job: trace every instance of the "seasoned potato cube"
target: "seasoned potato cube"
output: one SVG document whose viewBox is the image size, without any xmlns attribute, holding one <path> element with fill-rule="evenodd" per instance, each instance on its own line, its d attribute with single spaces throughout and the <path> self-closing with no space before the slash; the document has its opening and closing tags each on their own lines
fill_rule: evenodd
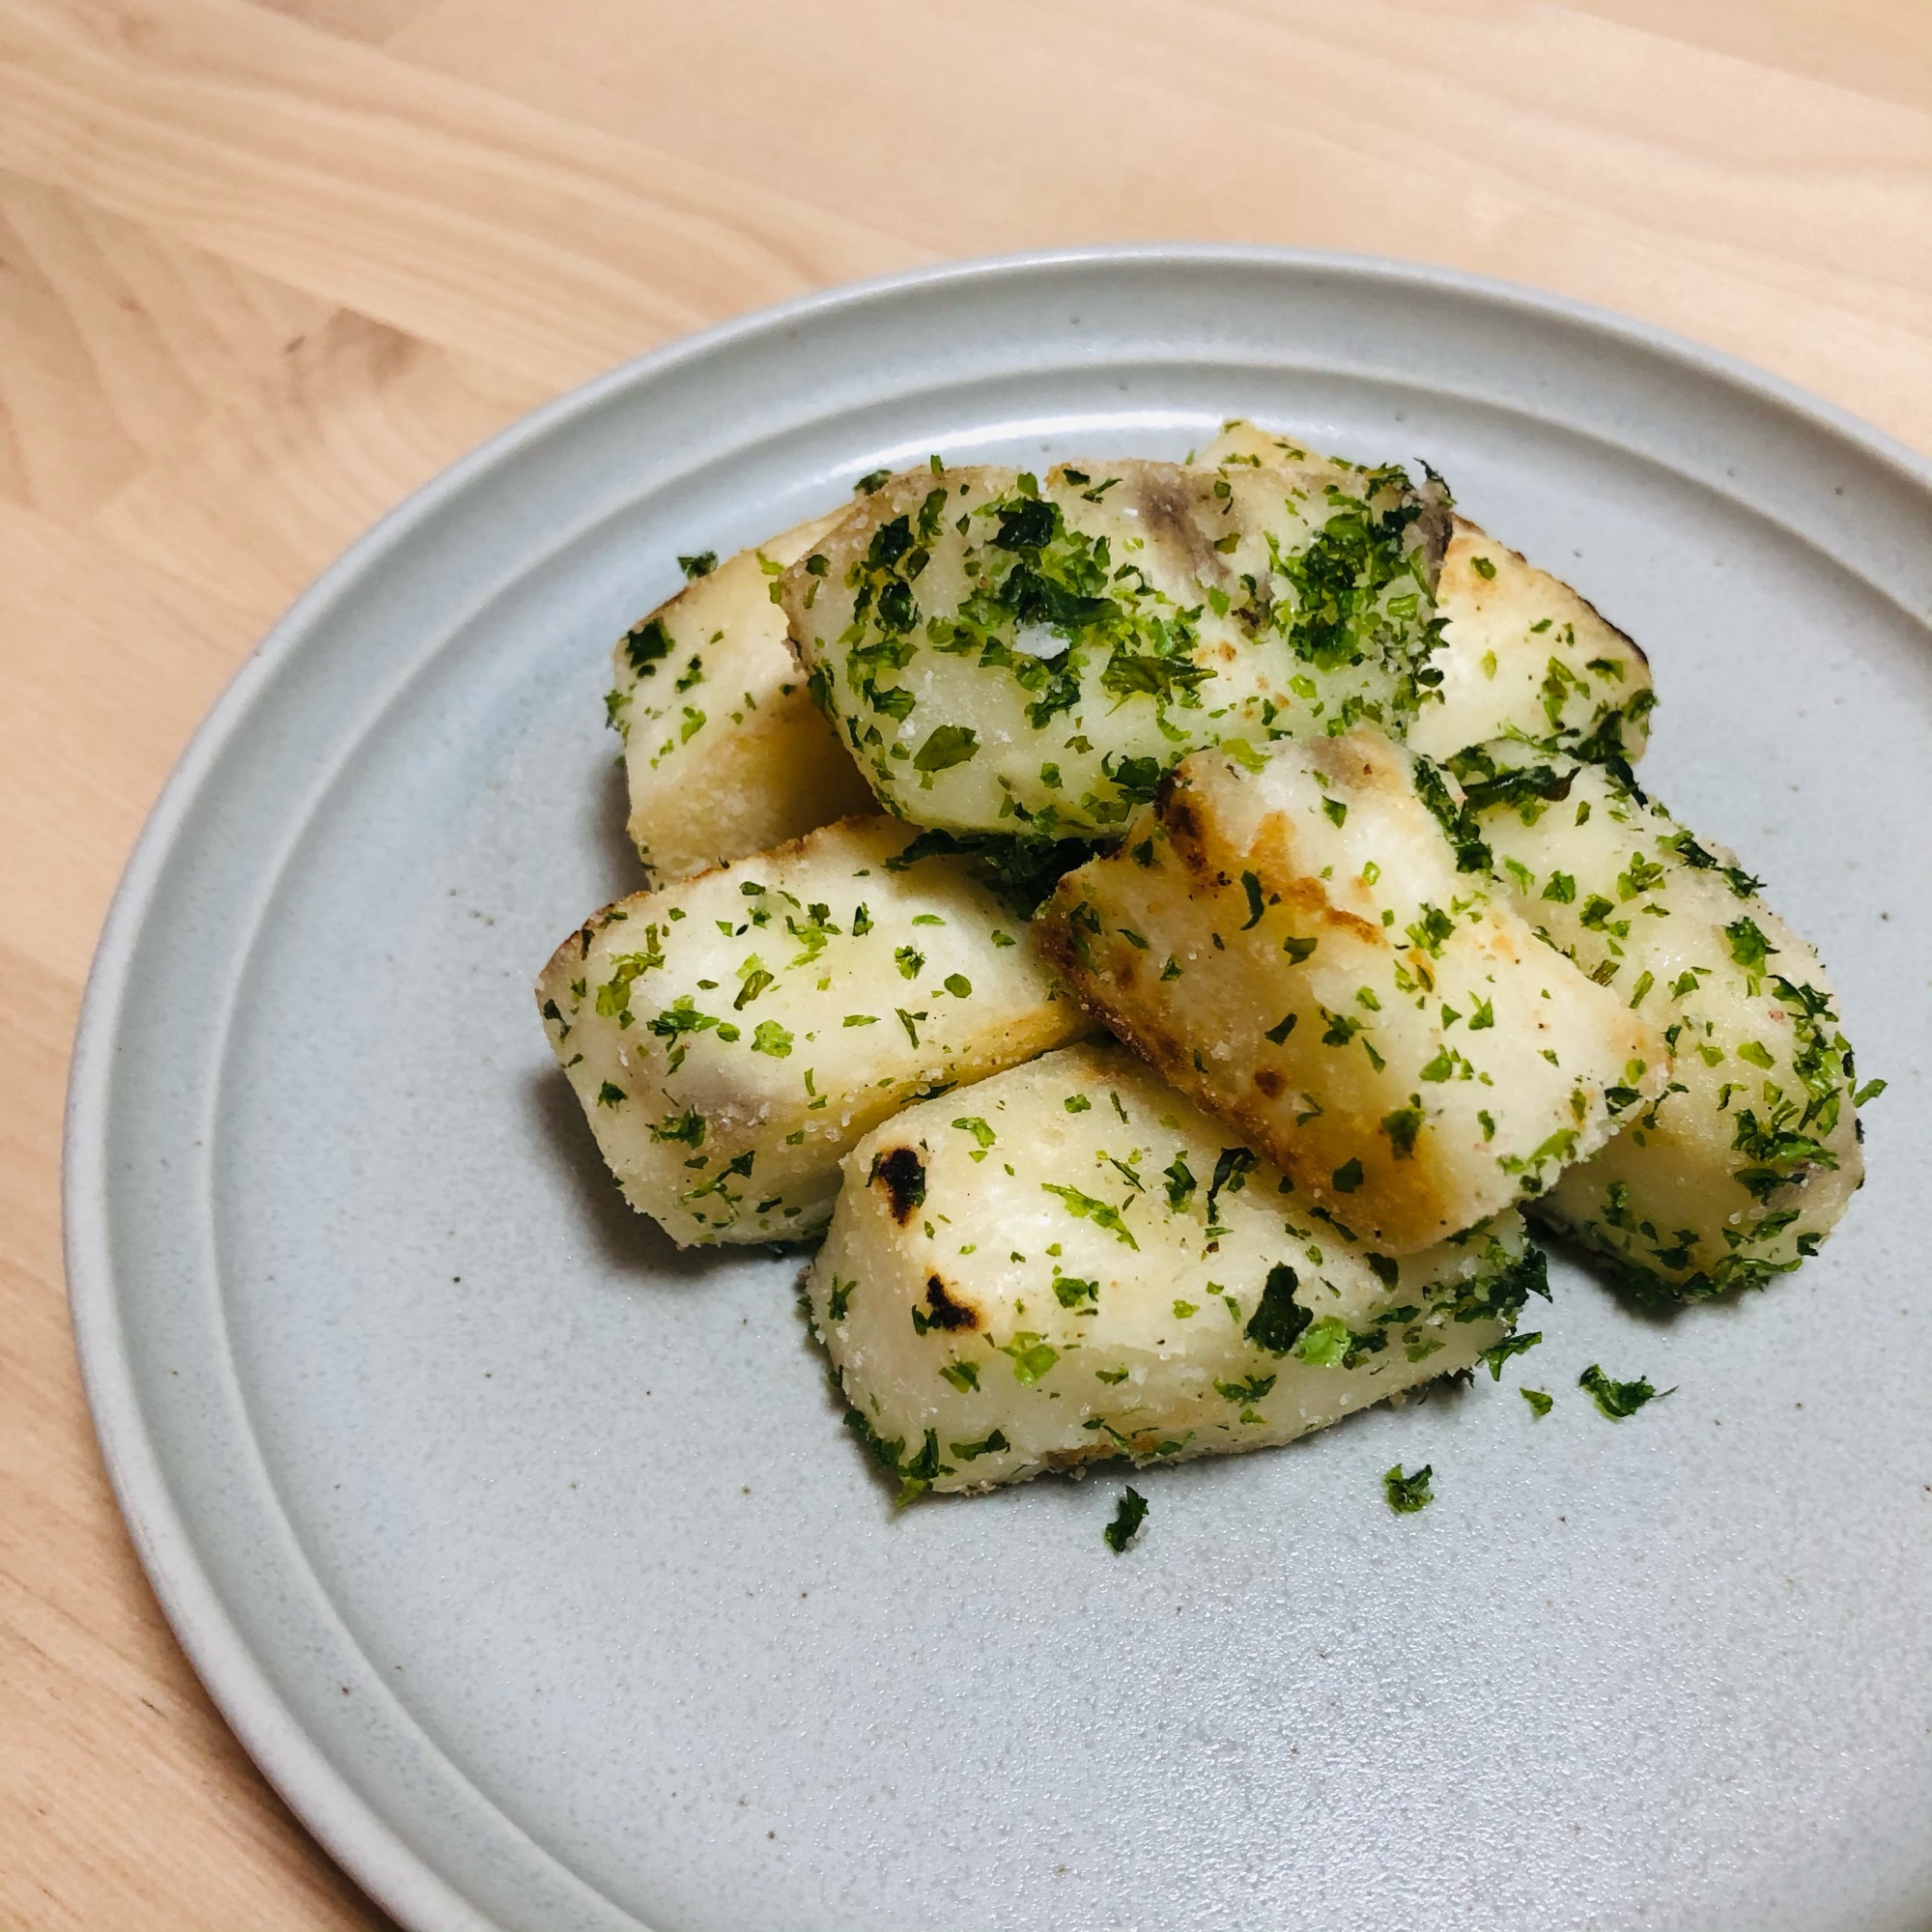
<svg viewBox="0 0 1932 1932">
<path fill-rule="evenodd" d="M 1634 764 L 1644 752 L 1655 695 L 1643 651 L 1572 589 L 1465 520 L 1457 516 L 1438 585 L 1437 602 L 1444 639 L 1429 667 L 1442 674 L 1407 733 L 1408 747 L 1439 760 L 1486 739 L 1517 738 L 1553 753 L 1598 762 L 1610 755 Z"/>
<path fill-rule="evenodd" d="M 777 570 L 810 549 L 846 512 L 812 520 L 701 575 L 633 628 L 613 649 L 614 685 L 606 702 L 611 721 L 624 737 L 630 799 L 629 834 L 648 872 L 662 882 L 775 847 L 841 816 L 875 810 L 867 785 L 810 698 L 787 641 L 784 612 L 771 601 Z"/>
<path fill-rule="evenodd" d="M 1026 926 L 954 857 L 929 857 L 899 872 L 892 865 L 911 838 L 908 828 L 878 818 L 842 821 L 768 854 L 622 901 L 593 918 L 558 949 L 535 987 L 547 1034 L 626 1198 L 684 1245 L 796 1237 L 823 1227 L 838 1187 L 838 1158 L 876 1122 L 918 1095 L 971 1082 L 1092 1031 L 1091 1024 L 1039 960 Z"/>
<path fill-rule="evenodd" d="M 1045 477 L 985 468 L 911 471 L 889 479 L 783 577 L 783 599 L 814 696 L 838 725 L 889 810 L 922 824 L 960 831 L 1091 835 L 1119 827 L 1185 751 L 1223 740 L 1339 729 L 1364 717 L 1399 730 L 1417 703 L 1414 674 L 1433 643 L 1431 592 L 1446 532 L 1446 511 L 1434 485 L 1417 492 L 1402 472 L 1325 462 L 1264 471 L 1243 465 L 1223 472 L 1130 460 L 1060 467 Z"/>
<path fill-rule="evenodd" d="M 1399 1256 L 1430 1246 L 1548 1186 L 1563 1164 L 1591 1152 L 1613 1131 L 1606 1092 L 1627 1089 L 1649 1098 L 1662 1086 L 1662 1040 L 1645 1019 L 1579 973 L 1463 872 L 1430 805 L 1454 812 L 1440 775 L 1370 729 L 1283 744 L 1266 758 L 1211 751 L 1187 759 L 1114 854 L 1064 878 L 1039 926 L 1042 946 L 1088 1006 L 1187 1093 L 1284 1169 L 1306 1200 L 1382 1250 Z"/>
<path fill-rule="evenodd" d="M 1378 1400 L 1470 1364 L 1507 1332 L 1544 1269 L 1513 1212 L 1455 1242 L 1399 1261 L 1352 1247 L 1309 1214 L 1282 1176 L 1119 1047 L 1074 1046 L 906 1111 L 868 1135 L 852 1152 L 832 1228 L 808 1280 L 809 1304 L 859 1432 L 911 1493 L 977 1489 L 1124 1455 L 1143 1462 L 1234 1452 L 1287 1441 Z"/>
<path fill-rule="evenodd" d="M 1612 754 L 1634 765 L 1642 755 L 1655 696 L 1647 661 L 1639 647 L 1570 587 L 1457 515 L 1435 592 L 1443 639 L 1427 667 L 1440 681 L 1424 680 L 1420 712 L 1406 729 L 1407 746 L 1438 760 L 1491 739 L 1520 737 L 1544 749 L 1596 761 Z M 1199 454 L 1199 466 L 1298 466 L 1317 459 L 1297 440 L 1236 418 Z"/>
<path fill-rule="evenodd" d="M 1525 756 L 1521 745 L 1493 747 L 1487 777 L 1466 757 L 1468 807 L 1494 855 L 1496 874 L 1522 917 L 1535 923 L 1589 975 L 1662 1028 L 1668 1054 L 1666 1088 L 1647 1101 L 1631 1090 L 1609 1094 L 1623 1131 L 1595 1156 L 1565 1173 L 1537 1211 L 1611 1259 L 1624 1284 L 1644 1294 L 1698 1298 L 1737 1286 L 1760 1287 L 1814 1251 L 1844 1211 L 1862 1178 L 1851 1049 L 1837 1026 L 1833 993 L 1816 954 L 1758 895 L 1759 886 L 1724 849 L 1703 846 L 1662 808 L 1602 768 L 1541 764 L 1497 770 L 1495 761 Z"/>
</svg>

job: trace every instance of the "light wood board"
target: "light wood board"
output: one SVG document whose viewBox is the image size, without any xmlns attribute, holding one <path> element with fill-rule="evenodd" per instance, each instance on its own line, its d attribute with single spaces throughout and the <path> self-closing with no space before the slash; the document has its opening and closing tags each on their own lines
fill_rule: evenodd
<svg viewBox="0 0 1932 1932">
<path fill-rule="evenodd" d="M 974 3 L 609 0 L 9 0 L 0 10 L 0 1923 L 32 1928 L 337 1928 L 384 1923 L 256 1776 L 172 1643 L 115 1513 L 87 1421 L 63 1305 L 56 1179 L 65 1062 L 93 941 L 126 854 L 170 765 L 224 680 L 300 586 L 379 514 L 481 439 L 567 385 L 678 333 L 814 287 L 943 257 L 1106 239 L 1258 240 L 1409 256 L 1537 284 L 1643 317 L 1752 358 L 1932 450 L 1932 10 L 1921 0 L 978 0 Z"/>
</svg>

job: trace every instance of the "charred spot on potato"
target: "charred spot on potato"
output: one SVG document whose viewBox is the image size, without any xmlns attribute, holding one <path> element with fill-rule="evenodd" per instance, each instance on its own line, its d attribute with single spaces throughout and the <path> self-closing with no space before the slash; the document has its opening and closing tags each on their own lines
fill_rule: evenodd
<svg viewBox="0 0 1932 1932">
<path fill-rule="evenodd" d="M 878 1153 L 868 1175 L 868 1184 L 884 1184 L 893 1217 L 902 1226 L 916 1209 L 923 1206 L 926 1197 L 926 1178 L 924 1165 L 912 1148 L 902 1146 Z"/>
<path fill-rule="evenodd" d="M 1286 1090 L 1287 1082 L 1284 1076 L 1274 1068 L 1264 1067 L 1256 1071 L 1253 1077 L 1256 1088 L 1271 1100 L 1278 1099 Z"/>
<path fill-rule="evenodd" d="M 949 1293 L 941 1277 L 935 1274 L 928 1278 L 925 1291 L 925 1303 L 927 1311 L 927 1326 L 947 1331 L 973 1330 L 979 1326 L 979 1317 L 975 1309 L 952 1298 Z"/>
<path fill-rule="evenodd" d="M 1426 463 L 1422 466 L 1426 480 L 1420 495 L 1423 506 L 1416 523 L 1429 582 L 1435 583 L 1443 565 L 1457 520 L 1453 513 L 1442 478 Z"/>
</svg>

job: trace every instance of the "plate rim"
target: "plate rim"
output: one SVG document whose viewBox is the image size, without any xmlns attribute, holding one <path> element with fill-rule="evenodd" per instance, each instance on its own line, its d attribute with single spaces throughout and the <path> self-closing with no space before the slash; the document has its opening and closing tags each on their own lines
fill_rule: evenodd
<svg viewBox="0 0 1932 1932">
<path fill-rule="evenodd" d="M 108 1230 L 108 1134 L 115 1044 L 128 1008 L 130 969 L 185 818 L 201 786 L 247 723 L 258 694 L 342 593 L 480 476 L 625 390 L 671 377 L 679 367 L 842 310 L 887 307 L 899 297 L 966 282 L 1139 267 L 1257 268 L 1457 296 L 1537 322 L 1567 324 L 1650 355 L 1837 438 L 1932 497 L 1932 458 L 1796 383 L 1674 330 L 1567 296 L 1458 269 L 1378 255 L 1250 243 L 1139 242 L 1036 249 L 923 266 L 808 293 L 671 340 L 576 385 L 507 425 L 406 497 L 327 565 L 241 662 L 180 754 L 144 821 L 108 906 L 87 977 L 71 1050 L 62 1138 L 63 1249 L 71 1321 L 90 1417 L 118 1510 L 170 1630 L 228 1727 L 303 1827 L 373 1902 L 413 1932 L 500 1932 L 500 1922 L 484 1914 L 406 1844 L 275 1691 L 203 1567 L 149 1431 L 124 1339 Z"/>
</svg>

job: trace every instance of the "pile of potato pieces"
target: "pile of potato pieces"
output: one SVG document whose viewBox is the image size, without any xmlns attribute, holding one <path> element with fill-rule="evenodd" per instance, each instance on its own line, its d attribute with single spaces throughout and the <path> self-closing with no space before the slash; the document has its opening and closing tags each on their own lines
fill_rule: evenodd
<svg viewBox="0 0 1932 1932">
<path fill-rule="evenodd" d="M 1109 1458 L 1176 1459 L 1277 1443 L 1477 1360 L 1544 1283 L 1521 1212 L 1591 1248 L 1636 1293 L 1689 1299 L 1768 1281 L 1815 1250 L 1861 1179 L 1851 1061 L 1820 966 L 1726 851 L 1697 841 L 1635 782 L 1654 696 L 1644 654 L 1570 589 L 1454 513 L 1437 479 L 1346 464 L 1237 421 L 1188 465 L 1112 461 L 1025 472 L 943 467 L 865 479 L 852 505 L 696 575 L 616 645 L 609 715 L 625 739 L 634 840 L 655 885 L 597 914 L 560 947 L 536 985 L 547 1033 L 624 1195 L 684 1245 L 825 1237 L 805 1288 L 853 1426 L 908 1496 L 988 1486 Z"/>
</svg>

